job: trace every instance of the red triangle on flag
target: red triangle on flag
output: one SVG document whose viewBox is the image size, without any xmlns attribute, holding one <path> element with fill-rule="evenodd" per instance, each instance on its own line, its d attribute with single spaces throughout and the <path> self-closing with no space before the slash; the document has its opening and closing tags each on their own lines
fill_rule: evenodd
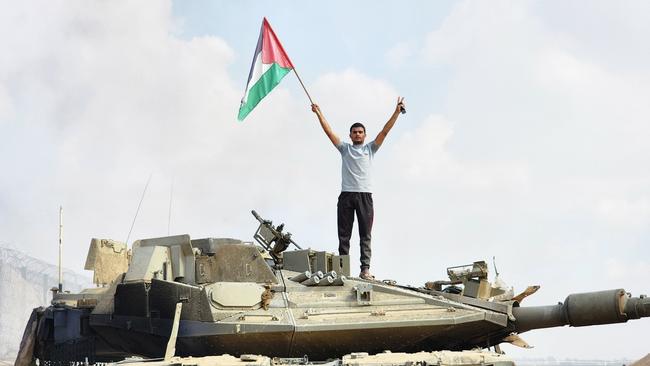
<svg viewBox="0 0 650 366">
<path fill-rule="evenodd" d="M 262 63 L 265 64 L 277 63 L 280 67 L 293 69 L 294 67 L 285 51 L 266 18 L 264 17 L 262 31 L 263 36 L 262 55 Z"/>
</svg>

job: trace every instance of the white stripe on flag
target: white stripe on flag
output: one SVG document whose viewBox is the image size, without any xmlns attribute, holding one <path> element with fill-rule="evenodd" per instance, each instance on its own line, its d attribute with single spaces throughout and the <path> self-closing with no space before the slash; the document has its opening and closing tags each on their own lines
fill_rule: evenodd
<svg viewBox="0 0 650 366">
<path fill-rule="evenodd" d="M 264 73 L 269 70 L 272 64 L 262 64 L 262 52 L 257 54 L 253 70 L 249 84 L 247 85 L 245 94 L 243 100 L 242 100 L 244 104 L 247 103 L 248 95 L 249 95 L 249 91 L 256 82 L 259 81 Z"/>
</svg>

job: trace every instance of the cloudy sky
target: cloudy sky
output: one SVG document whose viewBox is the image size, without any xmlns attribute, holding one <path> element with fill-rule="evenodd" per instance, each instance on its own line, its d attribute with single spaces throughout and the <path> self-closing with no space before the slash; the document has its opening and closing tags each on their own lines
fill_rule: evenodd
<svg viewBox="0 0 650 366">
<path fill-rule="evenodd" d="M 337 246 L 335 209 L 340 183 L 340 157 L 323 134 L 294 75 L 289 75 L 241 124 L 235 120 L 263 15 L 269 19 L 310 91 L 342 138 L 351 122 L 364 121 L 372 138 L 391 114 L 398 94 L 406 97 L 408 113 L 401 117 L 375 158 L 375 222 L 372 271 L 379 277 L 415 285 L 445 277 L 445 267 L 495 257 L 502 279 L 518 291 L 537 283 L 542 289 L 524 303 L 530 305 L 554 304 L 570 293 L 622 287 L 636 295 L 650 292 L 650 47 L 650 3 L 643 1 L 575 1 L 412 1 L 305 2 L 291 1 L 178 1 L 3 1 L 0 23 L 0 242 L 52 262 L 56 261 L 59 204 L 64 208 L 65 267 L 82 270 L 90 237 L 126 239 L 147 179 L 152 177 L 130 239 L 188 233 L 193 237 L 234 237 L 250 240 L 256 227 L 250 209 L 287 226 L 299 244 L 333 252 Z M 534 331 L 521 336 L 536 348 L 525 351 L 506 345 L 503 350 L 516 357 L 639 358 L 648 353 L 647 331 L 649 320 L 622 325 Z M 357 264 L 358 245 L 352 245 L 352 263 Z"/>
</svg>

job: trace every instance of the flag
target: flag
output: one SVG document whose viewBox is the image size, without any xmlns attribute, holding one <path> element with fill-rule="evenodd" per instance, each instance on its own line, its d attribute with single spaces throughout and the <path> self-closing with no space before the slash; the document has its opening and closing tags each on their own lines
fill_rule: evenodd
<svg viewBox="0 0 650 366">
<path fill-rule="evenodd" d="M 261 29 L 249 75 L 244 97 L 242 99 L 238 115 L 238 119 L 242 121 L 255 107 L 282 79 L 286 75 L 294 68 L 289 58 L 266 18 L 264 18 Z"/>
</svg>

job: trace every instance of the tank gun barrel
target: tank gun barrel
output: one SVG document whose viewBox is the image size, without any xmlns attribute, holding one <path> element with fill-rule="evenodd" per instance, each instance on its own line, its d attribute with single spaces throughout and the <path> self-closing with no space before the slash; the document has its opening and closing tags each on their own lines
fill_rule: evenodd
<svg viewBox="0 0 650 366">
<path fill-rule="evenodd" d="M 251 211 L 251 212 L 254 217 L 261 223 L 265 223 L 263 222 L 267 221 L 260 217 L 259 214 L 254 210 Z"/>
<path fill-rule="evenodd" d="M 644 296 L 632 297 L 622 289 L 572 294 L 565 299 L 564 303 L 548 306 L 522 307 L 513 307 L 512 312 L 515 319 L 516 331 L 520 333 L 534 329 L 557 327 L 567 325 L 575 327 L 626 322 L 631 319 L 639 319 L 645 317 L 650 317 L 650 298 Z"/>
</svg>

